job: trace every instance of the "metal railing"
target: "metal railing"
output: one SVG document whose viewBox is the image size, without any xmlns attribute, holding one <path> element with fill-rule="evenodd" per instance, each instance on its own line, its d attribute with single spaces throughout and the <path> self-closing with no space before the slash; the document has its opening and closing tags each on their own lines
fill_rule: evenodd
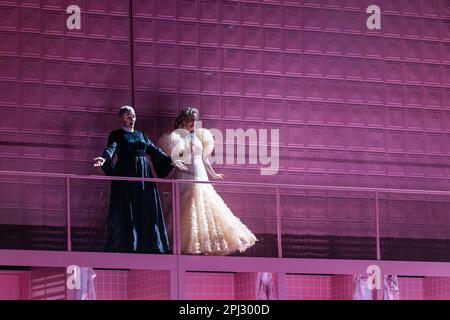
<svg viewBox="0 0 450 320">
<path fill-rule="evenodd" d="M 4 171 L 0 170 L 0 176 L 13 176 L 18 177 L 22 176 L 31 177 L 56 178 L 65 179 L 66 196 L 67 200 L 66 208 L 67 230 L 67 251 L 72 251 L 71 217 L 71 181 L 76 180 L 105 180 L 110 181 L 114 180 L 123 181 L 144 181 L 162 183 L 170 183 L 172 192 L 172 211 L 173 217 L 172 221 L 173 231 L 173 254 L 177 255 L 181 255 L 180 208 L 180 184 L 185 183 L 196 183 L 217 184 L 223 186 L 256 187 L 274 189 L 276 198 L 276 219 L 277 249 L 279 258 L 283 257 L 280 194 L 280 189 L 292 189 L 332 191 L 363 192 L 372 194 L 375 206 L 376 242 L 376 259 L 381 261 L 380 234 L 380 222 L 379 193 L 434 195 L 438 196 L 450 196 L 450 191 L 439 191 L 423 190 L 380 188 L 351 187 L 335 186 L 305 185 L 284 184 L 270 183 L 244 182 L 216 181 L 181 180 L 175 179 L 144 178 L 90 175 L 84 175 L 53 173 L 25 172 L 17 171 Z"/>
</svg>

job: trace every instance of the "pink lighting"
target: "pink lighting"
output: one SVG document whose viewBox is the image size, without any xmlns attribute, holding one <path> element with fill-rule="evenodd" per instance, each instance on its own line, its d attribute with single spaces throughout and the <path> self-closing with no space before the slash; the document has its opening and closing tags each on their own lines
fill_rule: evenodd
<svg viewBox="0 0 450 320">
<path fill-rule="evenodd" d="M 281 1 L 231 0 L 62 1 L 6 0 L 0 2 L 0 300 L 75 300 L 80 292 L 70 288 L 68 267 L 91 268 L 96 300 L 236 300 L 255 301 L 265 295 L 277 300 L 353 300 L 356 288 L 355 275 L 368 277 L 368 270 L 380 270 L 381 287 L 369 292 L 373 300 L 383 300 L 384 276 L 398 276 L 399 300 L 450 300 L 450 0 L 374 1 L 285 0 Z M 145 132 L 154 144 L 174 127 L 175 120 L 185 106 L 198 108 L 202 127 L 223 134 L 223 146 L 216 135 L 214 154 L 220 160 L 211 166 L 226 177 L 224 181 L 183 180 L 173 171 L 164 178 L 142 178 L 107 175 L 92 162 L 106 147 L 110 131 L 121 128 L 117 112 L 121 106 L 132 106 L 136 112 L 136 129 Z M 236 251 L 226 256 L 182 254 L 183 217 L 180 205 L 184 188 L 190 183 L 211 184 L 236 217 L 259 239 L 243 253 Z M 118 182 L 155 184 L 161 201 L 161 232 L 166 228 L 170 248 L 163 254 L 106 252 L 112 183 Z M 380 7 L 380 29 L 370 25 L 368 7 Z M 275 163 L 263 163 L 273 155 L 278 151 L 276 174 L 266 175 L 260 173 Z M 257 133 L 255 141 L 249 133 L 242 141 L 226 134 L 229 129 Z M 141 157 L 150 159 L 153 177 L 161 166 L 143 150 Z M 261 149 L 261 132 L 267 132 L 267 145 Z M 238 163 L 239 147 L 243 147 L 245 153 Z M 84 285 L 88 280 L 79 274 Z"/>
</svg>

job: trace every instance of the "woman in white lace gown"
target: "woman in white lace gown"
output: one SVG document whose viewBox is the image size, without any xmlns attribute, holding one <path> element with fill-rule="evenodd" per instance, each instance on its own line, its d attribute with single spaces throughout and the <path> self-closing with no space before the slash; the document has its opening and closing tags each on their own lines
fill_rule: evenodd
<svg viewBox="0 0 450 320">
<path fill-rule="evenodd" d="M 181 183 L 180 188 L 180 204 L 181 250 L 183 254 L 227 255 L 236 251 L 242 252 L 254 245 L 257 240 L 254 234 L 232 212 L 215 190 L 211 184 L 201 183 Z M 195 122 L 199 119 L 199 113 L 196 108 L 188 107 L 183 109 L 176 121 L 175 126 L 176 130 L 168 134 L 164 134 L 158 143 L 168 155 L 182 158 L 188 170 L 177 174 L 177 178 L 204 181 L 208 181 L 208 173 L 215 180 L 224 180 L 224 175 L 215 173 L 211 165 L 209 159 L 214 147 L 214 138 L 209 130 L 201 128 L 196 128 Z"/>
</svg>

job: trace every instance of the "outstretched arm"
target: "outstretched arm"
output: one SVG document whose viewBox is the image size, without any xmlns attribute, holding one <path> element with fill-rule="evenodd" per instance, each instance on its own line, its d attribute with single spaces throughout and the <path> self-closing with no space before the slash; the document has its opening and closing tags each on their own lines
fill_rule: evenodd
<svg viewBox="0 0 450 320">
<path fill-rule="evenodd" d="M 103 170 L 106 175 L 112 175 L 113 173 L 113 158 L 117 148 L 116 135 L 111 132 L 108 138 L 108 142 L 107 146 L 102 154 L 102 156 L 94 158 L 94 167 L 102 167 Z"/>
<path fill-rule="evenodd" d="M 182 171 L 187 170 L 186 166 L 179 160 L 173 161 L 171 157 L 166 154 L 162 149 L 158 147 L 150 140 L 146 134 L 144 134 L 146 141 L 147 145 L 146 152 L 150 157 L 153 163 L 155 171 L 159 177 L 165 177 L 171 172 L 174 167 Z"/>
</svg>

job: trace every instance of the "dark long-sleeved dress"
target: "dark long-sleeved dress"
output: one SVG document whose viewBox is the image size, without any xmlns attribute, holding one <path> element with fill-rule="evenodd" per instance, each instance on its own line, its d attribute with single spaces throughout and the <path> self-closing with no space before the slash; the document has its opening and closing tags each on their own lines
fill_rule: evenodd
<svg viewBox="0 0 450 320">
<path fill-rule="evenodd" d="M 111 190 L 109 214 L 108 218 L 106 251 L 115 252 L 136 252 L 159 253 L 169 253 L 170 249 L 160 197 L 154 182 L 136 182 L 115 180 L 111 182 Z M 107 146 L 102 155 L 106 160 L 102 168 L 106 175 L 152 178 L 152 174 L 147 155 L 151 158 L 156 174 L 160 177 L 166 177 L 173 168 L 171 158 L 159 148 L 155 146 L 144 132 L 137 130 L 130 132 L 121 129 L 110 132 Z M 113 164 L 114 155 L 117 155 L 117 163 Z"/>
</svg>

